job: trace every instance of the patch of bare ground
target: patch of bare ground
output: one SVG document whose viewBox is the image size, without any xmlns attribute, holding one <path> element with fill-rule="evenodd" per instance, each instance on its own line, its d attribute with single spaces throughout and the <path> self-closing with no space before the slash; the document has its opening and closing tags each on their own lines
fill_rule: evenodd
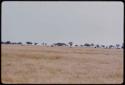
<svg viewBox="0 0 125 85">
<path fill-rule="evenodd" d="M 2 45 L 2 54 L 1 58 L 2 70 L 2 82 L 7 84 L 10 83 L 14 84 L 15 83 L 34 83 L 39 84 L 44 83 L 61 83 L 65 84 L 69 83 L 78 84 L 82 83 L 83 84 L 98 84 L 102 83 L 106 84 L 110 83 L 113 84 L 122 83 L 123 81 L 123 49 L 111 49 L 91 48 L 78 48 L 58 47 L 51 47 L 33 46 L 29 46 L 9 45 Z"/>
</svg>

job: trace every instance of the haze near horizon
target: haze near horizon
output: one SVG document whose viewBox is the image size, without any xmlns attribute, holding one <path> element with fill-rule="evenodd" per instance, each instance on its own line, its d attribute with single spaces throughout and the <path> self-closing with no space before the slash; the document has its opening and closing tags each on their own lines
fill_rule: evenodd
<svg viewBox="0 0 125 85">
<path fill-rule="evenodd" d="M 11 2 L 7 1 L 3 1 L 5 2 L 2 2 L 2 41 L 7 41 L 7 40 L 19 42 L 19 41 L 24 43 L 24 42 L 28 41 L 41 43 L 44 42 L 51 44 L 57 42 L 63 42 L 67 43 L 71 41 L 78 44 L 91 43 L 108 45 L 111 44 L 122 44 L 123 42 L 123 3 L 121 2 L 114 2 L 116 1 L 108 2 L 95 2 L 97 1 L 91 2 L 83 2 L 85 1 L 73 2 L 64 1 L 56 2 L 45 1 L 37 2 L 25 2 L 15 1 Z"/>
</svg>

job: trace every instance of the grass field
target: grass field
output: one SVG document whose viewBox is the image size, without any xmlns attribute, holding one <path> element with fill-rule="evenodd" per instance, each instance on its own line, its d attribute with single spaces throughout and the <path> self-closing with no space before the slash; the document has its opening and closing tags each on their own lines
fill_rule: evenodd
<svg viewBox="0 0 125 85">
<path fill-rule="evenodd" d="M 27 83 L 35 83 L 39 84 L 44 83 L 58 83 L 69 84 L 67 83 L 73 84 L 71 83 L 80 84 L 78 83 L 87 84 L 104 84 L 111 83 L 115 84 L 124 82 L 123 81 L 123 49 L 112 49 L 92 48 L 80 48 L 58 47 L 54 47 L 34 46 L 28 46 L 10 45 L 2 45 L 1 64 L 2 83 L 22 83 L 20 84 Z"/>
</svg>

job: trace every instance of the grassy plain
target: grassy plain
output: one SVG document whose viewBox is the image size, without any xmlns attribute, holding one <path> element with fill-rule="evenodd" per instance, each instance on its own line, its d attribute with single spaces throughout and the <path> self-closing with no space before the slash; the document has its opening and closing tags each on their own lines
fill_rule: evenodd
<svg viewBox="0 0 125 85">
<path fill-rule="evenodd" d="M 111 83 L 115 84 L 124 82 L 123 81 L 123 49 L 112 49 L 92 48 L 81 48 L 77 47 L 73 48 L 65 47 L 54 47 L 34 46 L 29 46 L 11 45 L 1 45 L 2 50 L 1 59 L 1 69 L 2 83 L 22 83 L 20 84 L 27 83 L 35 83 L 39 84 L 44 83 L 61 83 L 66 84 L 64 83 L 77 84 L 104 84 Z"/>
</svg>

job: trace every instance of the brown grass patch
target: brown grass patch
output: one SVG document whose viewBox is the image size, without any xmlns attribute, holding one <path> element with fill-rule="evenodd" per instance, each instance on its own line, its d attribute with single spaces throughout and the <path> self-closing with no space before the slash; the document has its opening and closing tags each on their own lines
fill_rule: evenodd
<svg viewBox="0 0 125 85">
<path fill-rule="evenodd" d="M 123 49 L 104 49 L 98 48 L 100 49 L 90 48 L 78 48 L 58 47 L 51 47 L 33 46 L 29 46 L 9 45 L 2 45 L 2 58 L 1 56 L 2 62 L 1 61 L 2 67 L 2 82 L 5 83 L 38 83 L 36 84 L 45 83 L 74 83 L 79 84 L 77 83 L 89 84 L 93 84 L 105 83 L 103 84 L 111 83 L 113 84 L 118 83 L 122 83 L 123 81 Z"/>
</svg>

